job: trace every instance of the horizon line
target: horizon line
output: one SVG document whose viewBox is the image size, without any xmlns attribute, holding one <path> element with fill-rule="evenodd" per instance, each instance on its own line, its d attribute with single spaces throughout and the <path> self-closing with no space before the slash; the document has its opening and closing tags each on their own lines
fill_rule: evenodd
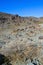
<svg viewBox="0 0 43 65">
<path fill-rule="evenodd" d="M 0 13 L 12 15 L 17 15 L 23 17 L 34 17 L 39 18 L 43 17 L 43 16 L 39 16 L 27 15 L 21 15 L 17 13 L 5 12 L 1 11 L 3 12 L 0 11 Z"/>
</svg>

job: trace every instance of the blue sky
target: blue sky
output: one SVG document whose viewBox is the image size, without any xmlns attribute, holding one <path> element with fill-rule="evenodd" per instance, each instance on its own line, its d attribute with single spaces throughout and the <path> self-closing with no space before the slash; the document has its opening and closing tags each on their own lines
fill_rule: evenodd
<svg viewBox="0 0 43 65">
<path fill-rule="evenodd" d="M 43 0 L 0 0 L 0 12 L 4 12 L 14 14 L 19 14 L 21 16 L 32 16 L 39 17 L 43 16 Z"/>
</svg>

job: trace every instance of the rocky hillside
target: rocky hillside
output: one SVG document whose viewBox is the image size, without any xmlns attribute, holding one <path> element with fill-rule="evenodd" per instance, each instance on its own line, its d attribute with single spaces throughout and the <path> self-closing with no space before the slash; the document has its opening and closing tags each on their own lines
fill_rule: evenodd
<svg viewBox="0 0 43 65">
<path fill-rule="evenodd" d="M 36 65 L 38 65 L 40 65 L 38 64 L 43 65 L 43 19 L 42 18 L 30 17 L 22 17 L 18 15 L 13 15 L 0 12 L 0 54 L 2 54 L 9 58 L 10 59 L 10 63 L 13 65 L 28 65 L 26 64 L 30 65 L 35 65 L 34 63 L 36 62 Z M 30 61 L 30 64 L 29 63 Z"/>
</svg>

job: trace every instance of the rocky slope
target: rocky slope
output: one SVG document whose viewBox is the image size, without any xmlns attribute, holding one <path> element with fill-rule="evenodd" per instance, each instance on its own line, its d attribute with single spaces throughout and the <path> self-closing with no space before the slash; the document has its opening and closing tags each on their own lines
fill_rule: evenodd
<svg viewBox="0 0 43 65">
<path fill-rule="evenodd" d="M 18 15 L 14 15 L 3 13 L 0 12 L 0 54 L 2 54 L 9 58 L 11 62 L 12 65 L 36 65 L 34 64 L 34 60 L 37 64 L 37 65 L 41 64 L 39 65 L 43 65 L 43 23 L 43 19 L 34 17 L 22 17 Z M 42 38 L 40 38 L 41 36 Z M 29 63 L 30 61 L 30 64 Z"/>
</svg>

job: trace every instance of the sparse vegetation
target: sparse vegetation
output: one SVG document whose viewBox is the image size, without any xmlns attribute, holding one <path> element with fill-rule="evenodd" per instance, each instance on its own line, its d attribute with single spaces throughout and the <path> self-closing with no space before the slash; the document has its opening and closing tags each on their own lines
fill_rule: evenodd
<svg viewBox="0 0 43 65">
<path fill-rule="evenodd" d="M 0 50 L 1 56 L 0 57 L 0 61 L 2 61 L 2 65 L 4 62 L 4 65 L 12 65 L 10 64 L 15 65 L 29 65 L 29 62 L 32 63 L 30 65 L 32 64 L 35 65 L 36 64 L 32 62 L 34 61 L 32 60 L 35 60 L 36 63 L 36 61 L 40 64 L 37 64 L 36 65 L 43 65 L 43 64 L 43 61 L 41 60 L 43 57 L 43 49 L 42 44 L 43 42 L 39 41 L 40 34 L 41 35 L 43 35 L 43 32 L 41 31 L 43 28 L 40 26 L 38 25 L 43 23 L 43 21 L 41 19 L 34 17 L 22 17 L 18 15 L 13 15 L 4 13 L 0 13 L 0 42 L 1 46 L 0 44 Z M 5 58 L 2 57 L 3 55 L 4 57 Z M 39 63 L 42 63 L 42 64 L 41 64 Z"/>
</svg>

